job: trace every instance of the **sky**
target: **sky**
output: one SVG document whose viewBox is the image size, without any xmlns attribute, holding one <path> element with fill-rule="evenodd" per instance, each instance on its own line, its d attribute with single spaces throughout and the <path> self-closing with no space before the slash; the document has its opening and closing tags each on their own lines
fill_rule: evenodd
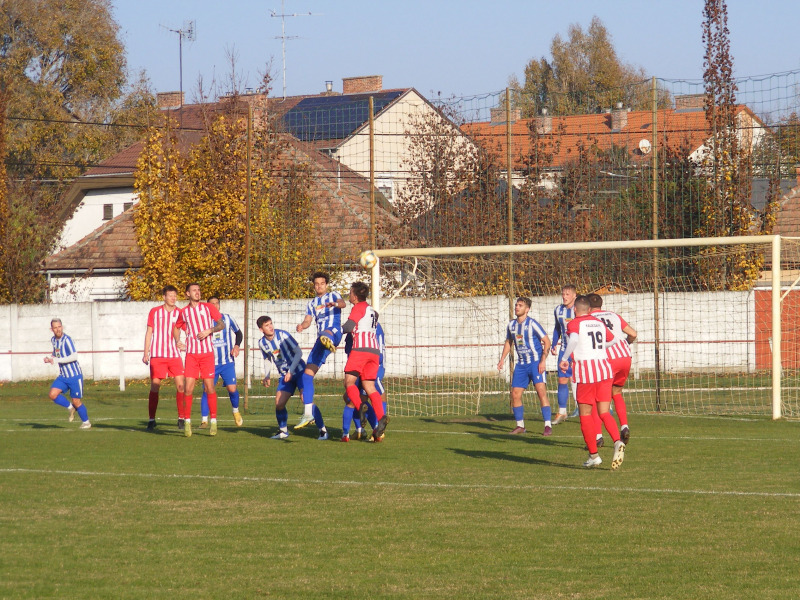
<svg viewBox="0 0 800 600">
<path fill-rule="evenodd" d="M 575 23 L 586 29 L 593 16 L 599 17 L 608 30 L 621 60 L 662 79 L 701 80 L 703 67 L 702 24 L 702 0 L 560 0 L 494 0 L 490 2 L 464 0 L 283 0 L 257 0 L 229 0 L 222 2 L 187 0 L 111 0 L 132 76 L 144 69 L 155 92 L 179 90 L 180 82 L 178 33 L 190 19 L 195 21 L 196 41 L 183 40 L 183 88 L 188 102 L 195 100 L 200 78 L 208 91 L 216 80 L 218 90 L 229 89 L 231 54 L 236 58 L 236 72 L 242 88 L 257 88 L 267 70 L 273 75 L 273 95 L 283 94 L 282 20 L 286 37 L 286 95 L 314 94 L 325 90 L 325 81 L 332 81 L 334 91 L 342 91 L 342 78 L 382 74 L 384 89 L 413 87 L 429 98 L 478 95 L 503 90 L 512 74 L 523 80 L 527 61 L 549 56 L 550 43 L 557 33 L 565 39 L 569 25 Z M 800 55 L 796 42 L 800 13 L 799 0 L 728 0 L 728 21 L 736 78 L 800 70 Z"/>
</svg>

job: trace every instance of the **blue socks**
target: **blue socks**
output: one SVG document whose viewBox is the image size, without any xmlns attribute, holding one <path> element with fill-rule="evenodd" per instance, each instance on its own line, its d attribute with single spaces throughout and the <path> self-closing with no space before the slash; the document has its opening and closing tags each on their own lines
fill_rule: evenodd
<svg viewBox="0 0 800 600">
<path fill-rule="evenodd" d="M 237 409 L 238 409 L 240 396 L 238 390 L 237 391 L 231 392 L 229 394 L 231 404 L 232 408 Z"/>
<path fill-rule="evenodd" d="M 288 411 L 286 408 L 280 409 L 276 409 L 276 416 L 279 428 L 280 429 L 288 429 Z"/>
<path fill-rule="evenodd" d="M 68 407 L 72 404 L 66 398 L 63 394 L 60 394 L 52 401 L 56 404 L 65 408 L 70 408 Z"/>
<path fill-rule="evenodd" d="M 563 384 L 559 382 L 557 391 L 558 405 L 560 409 L 566 409 L 568 404 L 569 394 L 569 383 Z"/>
<path fill-rule="evenodd" d="M 516 421 L 523 421 L 524 419 L 524 406 L 520 405 L 521 406 L 517 406 L 513 407 L 513 414 Z"/>
<path fill-rule="evenodd" d="M 81 404 L 81 406 L 76 409 L 78 414 L 81 419 L 82 423 L 88 421 L 88 412 L 85 406 L 85 404 Z"/>
<path fill-rule="evenodd" d="M 541 408 L 543 418 L 544 422 L 551 421 L 551 416 L 552 412 L 550 406 L 545 406 Z"/>
<path fill-rule="evenodd" d="M 314 376 L 304 373 L 302 375 L 303 391 L 302 395 L 304 404 L 312 404 L 314 396 Z"/>
<path fill-rule="evenodd" d="M 201 397 L 201 416 L 203 419 L 207 419 L 210 413 L 208 401 L 206 392 L 204 390 Z"/>
<path fill-rule="evenodd" d="M 312 411 L 314 418 L 316 426 L 321 430 L 325 427 L 324 421 L 321 413 L 317 405 L 314 405 Z"/>
<path fill-rule="evenodd" d="M 350 425 L 351 421 L 354 421 L 353 415 L 355 414 L 355 409 L 346 405 L 345 405 L 342 416 L 342 429 L 343 435 L 349 435 Z M 360 429 L 360 422 L 356 421 L 356 427 Z"/>
</svg>

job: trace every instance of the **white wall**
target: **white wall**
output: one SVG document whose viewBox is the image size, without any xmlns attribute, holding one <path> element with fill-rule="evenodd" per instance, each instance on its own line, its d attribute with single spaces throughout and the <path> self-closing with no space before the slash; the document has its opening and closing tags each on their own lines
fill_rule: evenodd
<svg viewBox="0 0 800 600">
<path fill-rule="evenodd" d="M 50 282 L 50 301 L 55 304 L 116 300 L 122 300 L 126 298 L 125 276 L 94 276 L 89 277 L 51 277 Z"/>
<path fill-rule="evenodd" d="M 73 215 L 66 223 L 60 237 L 58 249 L 69 247 L 88 235 L 107 221 L 103 219 L 104 213 L 104 204 L 113 204 L 113 217 L 117 216 L 123 212 L 125 203 L 138 201 L 138 197 L 134 193 L 133 188 L 115 188 L 109 189 L 88 190 L 86 194 Z"/>
<path fill-rule="evenodd" d="M 87 378 L 118 379 L 120 370 L 119 348 L 124 346 L 123 364 L 126 378 L 148 378 L 148 367 L 141 362 L 147 315 L 155 303 L 129 302 L 98 302 L 32 306 L 0 305 L 0 380 L 47 379 L 56 376 L 56 369 L 41 360 L 50 352 L 50 318 L 62 318 L 65 331 L 73 338 L 82 357 L 81 365 Z M 428 300 L 396 298 L 379 315 L 387 338 L 387 373 L 392 376 L 428 376 L 446 373 L 495 373 L 508 320 L 508 301 L 501 296 L 464 299 Z M 750 372 L 755 369 L 755 317 L 753 292 L 717 292 L 713 293 L 665 293 L 660 297 L 661 363 L 664 372 L 715 371 Z M 640 334 L 634 347 L 634 372 L 654 369 L 654 316 L 652 294 L 605 295 L 605 306 L 620 313 Z M 271 315 L 276 327 L 291 332 L 307 354 L 316 338 L 315 326 L 298 335 L 294 328 L 304 318 L 306 300 L 252 301 L 250 316 L 250 348 L 255 348 L 260 335 L 255 326 L 258 315 Z M 561 301 L 558 296 L 534 298 L 531 314 L 552 336 L 554 307 Z M 340 377 L 344 366 L 344 355 L 341 350 L 320 370 L 321 377 Z M 244 301 L 222 301 L 222 311 L 231 314 L 243 330 Z M 261 357 L 251 350 L 251 373 L 261 377 Z M 240 354 L 237 369 L 242 376 L 244 360 Z M 547 370 L 555 370 L 555 357 L 551 357 Z"/>
</svg>

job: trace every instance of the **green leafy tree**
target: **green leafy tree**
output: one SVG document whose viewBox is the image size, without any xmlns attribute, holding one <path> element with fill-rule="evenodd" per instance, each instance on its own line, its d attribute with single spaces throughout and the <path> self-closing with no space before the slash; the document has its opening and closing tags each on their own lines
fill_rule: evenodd
<svg viewBox="0 0 800 600">
<path fill-rule="evenodd" d="M 53 249 L 54 241 L 69 215 L 62 203 L 63 194 L 70 181 L 85 169 L 129 144 L 140 132 L 130 127 L 114 127 L 115 123 L 145 125 L 155 112 L 154 101 L 142 78 L 128 87 L 123 46 L 118 37 L 118 27 L 112 18 L 110 0 L 16 0 L 0 2 L 0 110 L 5 116 L 3 132 L 6 144 L 5 164 L 8 172 L 6 242 L 0 267 L 8 284 L 7 299 L 17 302 L 39 301 L 44 298 L 47 283 L 39 273 L 41 260 Z"/>
<path fill-rule="evenodd" d="M 596 112 L 598 107 L 609 108 L 619 101 L 634 109 L 650 108 L 650 97 L 649 84 L 642 83 L 647 76 L 642 68 L 626 64 L 619 59 L 610 34 L 600 19 L 595 16 L 585 31 L 580 25 L 574 24 L 569 27 L 566 40 L 557 34 L 551 42 L 549 59 L 545 57 L 530 60 L 524 69 L 524 80 L 521 85 L 513 78 L 510 86 L 520 90 L 515 100 L 525 116 L 534 116 L 542 107 L 547 107 L 551 114 L 558 115 Z M 669 101 L 669 94 L 662 90 L 659 100 L 660 105 L 666 106 Z"/>
</svg>

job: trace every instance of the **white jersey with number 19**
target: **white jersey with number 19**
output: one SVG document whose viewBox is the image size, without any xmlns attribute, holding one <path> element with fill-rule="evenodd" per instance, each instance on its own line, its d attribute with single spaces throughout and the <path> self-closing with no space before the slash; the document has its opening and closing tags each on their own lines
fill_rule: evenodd
<svg viewBox="0 0 800 600">
<path fill-rule="evenodd" d="M 612 378 L 613 374 L 607 355 L 607 348 L 614 337 L 602 322 L 591 315 L 581 315 L 570 322 L 567 327 L 567 332 L 570 342 L 574 334 L 578 336 L 577 343 L 572 354 L 574 362 L 573 379 L 574 383 L 593 383 Z"/>
</svg>

